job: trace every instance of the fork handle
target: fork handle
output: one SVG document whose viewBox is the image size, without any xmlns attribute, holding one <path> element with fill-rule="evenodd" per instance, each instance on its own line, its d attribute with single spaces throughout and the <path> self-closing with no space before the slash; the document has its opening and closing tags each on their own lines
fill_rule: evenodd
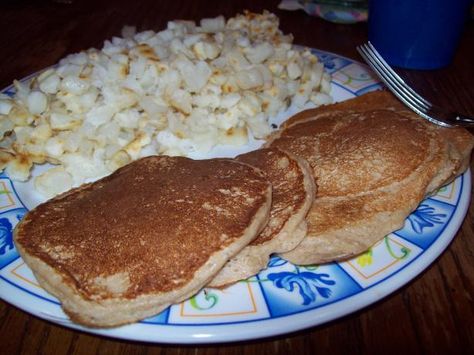
<svg viewBox="0 0 474 355">
<path fill-rule="evenodd" d="M 456 123 L 460 125 L 467 126 L 474 126 L 474 118 L 459 114 L 457 114 L 455 118 Z"/>
</svg>

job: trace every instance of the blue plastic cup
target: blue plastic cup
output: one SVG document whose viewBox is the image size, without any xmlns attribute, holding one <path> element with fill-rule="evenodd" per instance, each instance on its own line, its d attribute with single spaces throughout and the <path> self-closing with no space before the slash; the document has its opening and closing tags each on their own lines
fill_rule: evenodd
<svg viewBox="0 0 474 355">
<path fill-rule="evenodd" d="M 446 66 L 451 62 L 458 44 L 472 0 L 370 0 L 369 5 L 369 39 L 375 47 L 389 64 L 400 67 L 412 69 L 434 69 Z"/>
</svg>

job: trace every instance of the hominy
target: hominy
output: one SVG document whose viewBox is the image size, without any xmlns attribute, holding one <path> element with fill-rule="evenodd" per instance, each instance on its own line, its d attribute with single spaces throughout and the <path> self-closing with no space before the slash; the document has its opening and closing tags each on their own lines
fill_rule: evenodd
<svg viewBox="0 0 474 355">
<path fill-rule="evenodd" d="M 133 27 L 123 27 L 122 36 L 107 40 L 101 50 L 93 49 L 70 55 L 60 61 L 58 65 L 43 72 L 28 82 L 14 81 L 16 92 L 12 97 L 0 95 L 0 169 L 5 169 L 12 179 L 23 181 L 29 179 L 33 164 L 50 163 L 57 166 L 36 178 L 35 187 L 48 198 L 90 180 L 99 178 L 138 158 L 155 154 L 180 155 L 188 156 L 192 152 L 205 152 L 220 144 L 242 145 L 247 143 L 250 136 L 260 139 L 265 137 L 272 131 L 268 119 L 292 106 L 301 107 L 309 102 L 318 105 L 331 102 L 330 92 L 330 78 L 319 61 L 308 49 L 298 50 L 292 48 L 292 36 L 281 33 L 276 15 L 266 12 L 256 14 L 247 12 L 226 20 L 222 16 L 212 19 L 202 19 L 199 24 L 189 21 L 171 21 L 162 32 L 146 31 L 137 33 Z"/>
</svg>

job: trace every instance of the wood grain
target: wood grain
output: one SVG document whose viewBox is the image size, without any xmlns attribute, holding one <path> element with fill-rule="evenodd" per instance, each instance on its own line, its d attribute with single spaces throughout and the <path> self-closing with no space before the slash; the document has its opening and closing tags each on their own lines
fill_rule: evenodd
<svg viewBox="0 0 474 355">
<path fill-rule="evenodd" d="M 158 354 L 162 355 L 213 354 L 309 354 L 329 352 L 333 354 L 369 354 L 430 353 L 449 354 L 474 353 L 474 205 L 471 203 L 466 219 L 449 248 L 424 272 L 414 280 L 386 298 L 356 313 L 320 326 L 274 338 L 229 344 L 194 346 L 179 346 L 121 341 L 70 330 L 39 319 L 0 301 L 0 354 Z M 105 39 L 119 34 L 123 25 L 135 25 L 139 30 L 164 28 L 169 20 L 180 18 L 197 20 L 201 18 L 220 15 L 231 16 L 245 9 L 256 11 L 267 9 L 280 16 L 282 31 L 293 33 L 296 43 L 330 51 L 360 60 L 354 46 L 367 40 L 367 24 L 349 25 L 336 25 L 307 15 L 301 11 L 289 12 L 277 10 L 277 0 L 254 1 L 248 0 L 210 0 L 188 1 L 183 0 L 137 1 L 74 0 L 68 5 L 46 0 L 29 1 L 11 0 L 0 2 L 0 21 L 2 28 L 0 35 L 1 60 L 0 71 L 0 87 L 9 86 L 12 81 L 54 64 L 67 54 L 91 47 L 100 47 Z M 455 58 L 449 67 L 434 71 L 420 71 L 400 70 L 399 72 L 423 94 L 433 101 L 455 110 L 474 116 L 474 24 L 471 20 L 467 25 Z"/>
</svg>

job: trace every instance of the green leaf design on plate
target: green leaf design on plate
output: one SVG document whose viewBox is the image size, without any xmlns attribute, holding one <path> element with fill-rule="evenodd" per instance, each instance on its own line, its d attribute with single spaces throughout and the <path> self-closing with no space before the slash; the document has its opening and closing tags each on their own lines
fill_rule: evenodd
<svg viewBox="0 0 474 355">
<path fill-rule="evenodd" d="M 404 247 L 401 248 L 400 251 L 403 254 L 401 255 L 396 255 L 391 246 L 388 237 L 386 237 L 384 238 L 385 244 L 390 255 L 395 259 L 401 260 L 405 258 L 409 255 L 411 251 L 408 248 Z"/>
<path fill-rule="evenodd" d="M 198 303 L 197 296 L 199 295 L 196 295 L 190 298 L 190 303 L 193 308 L 200 310 L 206 310 L 210 309 L 216 305 L 218 303 L 219 297 L 215 294 L 206 290 L 203 291 L 204 295 L 204 300 L 208 302 L 208 304 L 204 305 L 199 305 Z"/>
</svg>

